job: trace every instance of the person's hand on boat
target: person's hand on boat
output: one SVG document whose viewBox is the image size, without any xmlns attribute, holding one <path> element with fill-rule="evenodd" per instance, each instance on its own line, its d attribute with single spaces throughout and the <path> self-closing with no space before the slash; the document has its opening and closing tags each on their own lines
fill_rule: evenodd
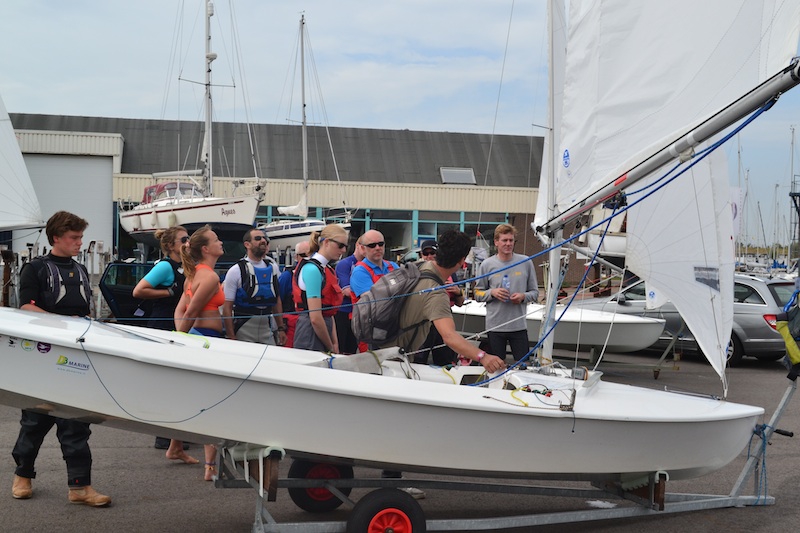
<svg viewBox="0 0 800 533">
<path fill-rule="evenodd" d="M 501 371 L 505 369 L 506 365 L 504 361 L 497 356 L 491 354 L 485 353 L 480 359 L 481 364 L 489 373 L 493 373 Z"/>
</svg>

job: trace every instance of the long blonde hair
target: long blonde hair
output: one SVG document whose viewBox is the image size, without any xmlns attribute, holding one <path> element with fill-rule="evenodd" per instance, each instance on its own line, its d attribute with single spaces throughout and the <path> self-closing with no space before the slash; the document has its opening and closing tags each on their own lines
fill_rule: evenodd
<svg viewBox="0 0 800 533">
<path fill-rule="evenodd" d="M 196 266 L 203 258 L 202 248 L 208 245 L 210 241 L 208 233 L 213 230 L 211 226 L 207 224 L 194 232 L 191 236 L 189 242 L 189 246 L 181 247 L 181 258 L 185 276 L 190 279 L 194 277 L 196 270 Z"/>
</svg>

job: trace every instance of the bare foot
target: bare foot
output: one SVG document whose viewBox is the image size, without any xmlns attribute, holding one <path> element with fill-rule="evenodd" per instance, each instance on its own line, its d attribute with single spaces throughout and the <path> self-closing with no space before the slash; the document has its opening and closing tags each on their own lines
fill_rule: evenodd
<svg viewBox="0 0 800 533">
<path fill-rule="evenodd" d="M 205 462 L 205 470 L 204 481 L 212 481 L 217 474 L 216 463 L 211 463 Z"/>
<path fill-rule="evenodd" d="M 182 449 L 176 452 L 173 452 L 169 450 L 165 454 L 167 459 L 172 460 L 178 460 L 182 461 L 186 464 L 198 464 L 199 460 L 189 455 Z"/>
</svg>

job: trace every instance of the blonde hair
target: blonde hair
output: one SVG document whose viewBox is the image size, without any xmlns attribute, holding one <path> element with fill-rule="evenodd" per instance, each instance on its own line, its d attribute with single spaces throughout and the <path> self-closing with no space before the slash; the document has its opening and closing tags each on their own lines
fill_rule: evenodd
<svg viewBox="0 0 800 533">
<path fill-rule="evenodd" d="M 499 239 L 501 235 L 512 233 L 516 239 L 517 234 L 517 230 L 514 226 L 507 224 L 503 223 L 498 225 L 495 230 L 494 235 L 495 240 Z"/>
<path fill-rule="evenodd" d="M 208 234 L 213 228 L 208 224 L 194 231 L 190 238 L 188 247 L 181 247 L 181 258 L 185 276 L 188 278 L 193 278 L 196 271 L 196 265 L 203 259 L 202 248 L 208 245 L 210 240 Z"/>
<path fill-rule="evenodd" d="M 178 233 L 188 231 L 182 226 L 174 226 L 169 228 L 155 231 L 155 237 L 157 241 L 159 241 L 161 249 L 164 255 L 169 255 L 172 251 L 175 239 Z"/>
<path fill-rule="evenodd" d="M 339 236 L 344 236 L 346 239 L 347 233 L 339 224 L 329 224 L 320 231 L 316 231 L 311 234 L 310 241 L 310 248 L 309 253 L 313 254 L 319 251 L 321 242 L 326 239 L 330 239 Z"/>
</svg>

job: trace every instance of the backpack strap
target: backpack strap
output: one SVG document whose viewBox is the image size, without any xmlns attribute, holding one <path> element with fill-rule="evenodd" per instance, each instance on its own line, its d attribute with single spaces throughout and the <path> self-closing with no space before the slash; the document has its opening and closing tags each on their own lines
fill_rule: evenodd
<svg viewBox="0 0 800 533">
<path fill-rule="evenodd" d="M 430 321 L 429 319 L 424 319 L 421 321 L 416 323 L 406 327 L 407 328 L 401 328 L 398 337 L 413 329 L 414 332 L 411 338 L 407 344 L 407 345 L 402 348 L 407 351 L 409 346 L 413 345 L 421 326 Z M 420 272 L 420 280 L 427 279 L 434 280 L 438 285 L 440 279 L 431 272 Z M 414 291 L 414 292 L 418 291 L 416 285 Z"/>
</svg>

